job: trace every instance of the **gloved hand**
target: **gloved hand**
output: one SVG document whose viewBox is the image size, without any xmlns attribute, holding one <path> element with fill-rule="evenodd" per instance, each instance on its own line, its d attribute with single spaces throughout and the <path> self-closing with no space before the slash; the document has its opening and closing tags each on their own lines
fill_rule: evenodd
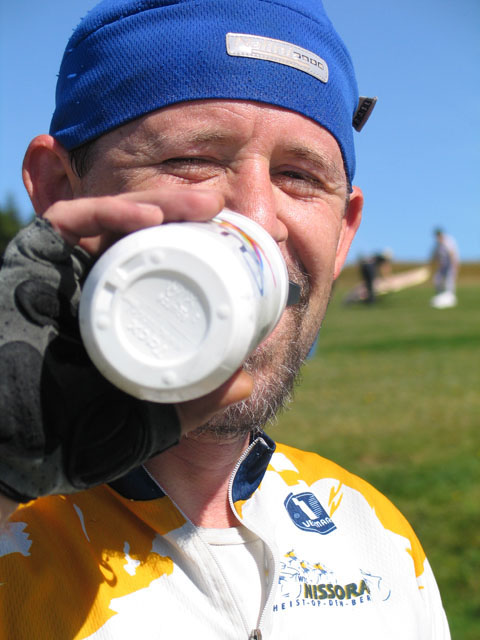
<svg viewBox="0 0 480 640">
<path fill-rule="evenodd" d="M 75 492 L 118 478 L 179 440 L 180 424 L 174 406 L 141 401 L 121 391 L 105 380 L 89 360 L 81 340 L 77 322 L 80 287 L 92 260 L 85 251 L 68 246 L 45 219 L 38 219 L 19 233 L 6 250 L 0 276 L 0 492 L 18 502 L 25 502 L 42 495 Z"/>
</svg>

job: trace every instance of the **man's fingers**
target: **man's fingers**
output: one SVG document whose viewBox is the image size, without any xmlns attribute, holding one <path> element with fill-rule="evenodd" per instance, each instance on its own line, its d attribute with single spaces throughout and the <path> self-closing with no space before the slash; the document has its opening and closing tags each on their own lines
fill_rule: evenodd
<svg viewBox="0 0 480 640">
<path fill-rule="evenodd" d="M 240 369 L 218 389 L 211 393 L 210 403 L 213 400 L 217 402 L 218 410 L 222 409 L 230 405 L 246 399 L 250 396 L 253 390 L 253 379 L 251 375 L 241 369 Z"/>
<path fill-rule="evenodd" d="M 91 198 L 80 198 L 69 201 L 60 201 L 51 206 L 44 215 L 67 243 L 73 246 L 79 244 L 93 256 L 102 251 L 120 237 L 138 230 L 171 221 L 196 220 L 208 220 L 219 212 L 223 206 L 223 197 L 214 192 L 203 190 L 170 189 L 166 189 Z"/>
<path fill-rule="evenodd" d="M 164 217 L 161 208 L 154 205 L 127 201 L 113 196 L 97 198 L 81 198 L 70 201 L 59 201 L 47 210 L 44 216 L 68 244 L 74 245 L 79 244 L 81 238 L 91 238 L 100 236 L 104 233 L 123 235 L 144 227 L 153 226 L 163 223 Z"/>
<path fill-rule="evenodd" d="M 173 188 L 169 187 L 168 189 L 149 190 L 135 193 L 127 193 L 119 195 L 118 197 L 125 200 L 133 201 L 147 205 L 159 206 L 162 210 L 165 222 L 191 220 L 203 221 L 209 219 L 221 211 L 224 205 L 224 199 L 222 195 L 216 192 L 207 189 Z"/>
<path fill-rule="evenodd" d="M 253 390 L 253 378 L 243 370 L 239 370 L 233 376 L 217 389 L 209 394 L 201 398 L 177 404 L 176 407 L 181 424 L 182 435 L 206 423 L 214 414 L 231 405 L 246 399 L 250 396 Z"/>
</svg>

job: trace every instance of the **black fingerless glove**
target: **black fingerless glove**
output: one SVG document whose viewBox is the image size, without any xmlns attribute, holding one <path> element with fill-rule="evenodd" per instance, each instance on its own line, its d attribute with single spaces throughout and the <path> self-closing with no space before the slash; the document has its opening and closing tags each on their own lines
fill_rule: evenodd
<svg viewBox="0 0 480 640">
<path fill-rule="evenodd" d="M 25 502 L 42 495 L 76 492 L 120 477 L 178 441 L 180 434 L 179 421 L 174 406 L 138 400 L 115 387 L 102 376 L 90 361 L 81 341 L 77 320 L 80 286 L 92 261 L 82 249 L 69 247 L 45 220 L 37 219 L 17 235 L 7 248 L 0 275 L 0 492 L 18 502 Z"/>
</svg>

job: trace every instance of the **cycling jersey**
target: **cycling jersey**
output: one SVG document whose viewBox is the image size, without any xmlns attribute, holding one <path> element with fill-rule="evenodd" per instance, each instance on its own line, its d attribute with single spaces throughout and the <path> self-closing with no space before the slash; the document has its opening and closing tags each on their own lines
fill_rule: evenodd
<svg viewBox="0 0 480 640">
<path fill-rule="evenodd" d="M 263 433 L 243 453 L 229 482 L 230 505 L 240 522 L 263 540 L 265 547 L 266 577 L 265 605 L 253 630 L 235 596 L 236 576 L 225 571 L 199 529 L 189 522 L 142 466 L 116 482 L 76 494 L 42 498 L 17 509 L 0 541 L 0 637 L 4 639 L 35 640 L 163 640 L 170 638 L 205 640 L 298 640 L 304 638 L 332 638 L 366 640 L 447 640 L 450 636 L 436 583 L 423 550 L 410 525 L 389 500 L 366 482 L 320 456 L 274 443 Z"/>
</svg>

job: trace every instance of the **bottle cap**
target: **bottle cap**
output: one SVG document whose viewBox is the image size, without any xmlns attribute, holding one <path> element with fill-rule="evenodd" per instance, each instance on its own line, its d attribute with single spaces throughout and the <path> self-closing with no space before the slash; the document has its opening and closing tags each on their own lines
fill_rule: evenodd
<svg viewBox="0 0 480 640">
<path fill-rule="evenodd" d="M 132 233 L 119 241 L 100 257 L 89 274 L 82 292 L 79 315 L 82 338 L 91 359 L 104 376 L 121 389 L 139 398 L 160 402 L 177 402 L 202 396 L 216 388 L 229 378 L 265 336 L 273 330 L 284 310 L 288 294 L 288 277 L 284 260 L 275 242 L 263 228 L 240 214 L 224 211 L 212 221 L 170 223 Z"/>
</svg>

